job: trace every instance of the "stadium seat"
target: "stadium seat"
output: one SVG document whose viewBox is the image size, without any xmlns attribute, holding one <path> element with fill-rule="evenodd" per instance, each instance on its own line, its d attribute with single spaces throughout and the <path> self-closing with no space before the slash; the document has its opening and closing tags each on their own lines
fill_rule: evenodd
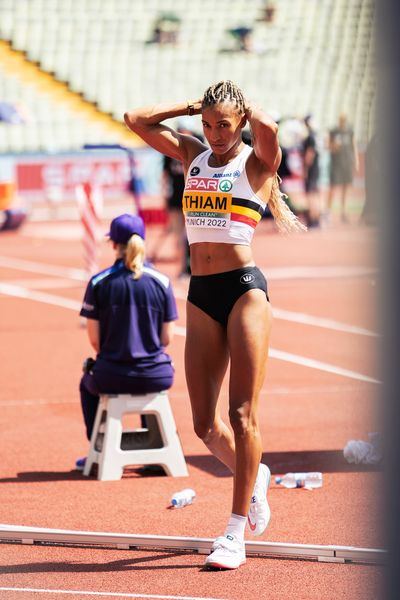
<svg viewBox="0 0 400 600">
<path fill-rule="evenodd" d="M 230 78 L 238 82 L 249 97 L 267 109 L 273 109 L 286 116 L 303 116 L 304 110 L 312 112 L 320 129 L 325 130 L 332 126 L 340 112 L 345 110 L 355 126 L 356 139 L 365 141 L 370 137 L 369 119 L 361 118 L 371 113 L 374 100 L 373 77 L 374 33 L 374 0 L 279 0 L 273 23 L 267 23 L 260 20 L 266 0 L 218 0 L 81 0 L 77 9 L 73 0 L 21 0 L 17 2 L 2 0 L 1 37 L 10 41 L 13 48 L 25 52 L 28 58 L 39 63 L 44 71 L 54 74 L 55 79 L 67 82 L 70 88 L 122 122 L 124 109 L 142 104 L 199 96 L 209 84 L 220 79 Z M 160 13 L 173 12 L 180 20 L 178 44 L 161 45 L 150 42 L 154 24 Z M 252 27 L 255 52 L 222 52 L 229 36 L 226 31 L 239 26 Z M 86 131 L 82 131 L 71 149 L 76 149 L 87 142 Z M 49 122 L 53 120 L 51 109 L 46 117 Z"/>
</svg>

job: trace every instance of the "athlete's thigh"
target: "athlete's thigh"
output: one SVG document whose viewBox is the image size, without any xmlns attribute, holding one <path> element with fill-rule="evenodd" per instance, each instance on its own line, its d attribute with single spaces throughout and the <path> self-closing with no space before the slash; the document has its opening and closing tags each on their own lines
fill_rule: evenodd
<svg viewBox="0 0 400 600">
<path fill-rule="evenodd" d="M 187 306 L 187 318 L 185 352 L 185 372 L 193 413 L 201 419 L 213 420 L 220 389 L 228 363 L 229 357 L 227 345 L 226 332 L 222 325 L 210 317 L 197 307 L 188 301 Z"/>
<path fill-rule="evenodd" d="M 228 323 L 228 341 L 231 363 L 229 388 L 230 392 L 230 403 L 231 409 L 249 402 L 253 404 L 257 400 L 265 375 L 270 333 L 272 322 L 272 313 L 270 305 L 263 290 L 255 289 L 247 292 L 238 299 L 231 312 Z"/>
</svg>

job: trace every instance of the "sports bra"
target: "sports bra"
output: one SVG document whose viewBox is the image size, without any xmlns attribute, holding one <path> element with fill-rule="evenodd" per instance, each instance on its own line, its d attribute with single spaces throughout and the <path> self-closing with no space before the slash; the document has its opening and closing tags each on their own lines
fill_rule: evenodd
<svg viewBox="0 0 400 600">
<path fill-rule="evenodd" d="M 211 148 L 198 155 L 191 163 L 186 180 L 182 201 L 182 207 L 184 215 L 188 240 L 189 244 L 201 242 L 211 242 L 250 245 L 254 231 L 264 212 L 266 205 L 251 189 L 246 172 L 246 161 L 253 149 L 247 144 L 234 160 L 226 165 L 219 167 L 211 167 L 208 163 L 212 152 Z"/>
</svg>

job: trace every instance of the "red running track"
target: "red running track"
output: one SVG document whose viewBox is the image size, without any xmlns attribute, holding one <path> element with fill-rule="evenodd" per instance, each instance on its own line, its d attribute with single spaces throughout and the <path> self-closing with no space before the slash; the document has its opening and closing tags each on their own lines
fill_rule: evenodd
<svg viewBox="0 0 400 600">
<path fill-rule="evenodd" d="M 30 223 L 17 232 L 0 234 L 1 387 L 0 391 L 1 523 L 77 530 L 199 537 L 213 537 L 222 533 L 230 508 L 232 478 L 193 434 L 183 368 L 186 281 L 176 279 L 177 264 L 166 257 L 158 267 L 171 275 L 178 298 L 180 334 L 176 336 L 170 350 L 176 366 L 176 380 L 169 395 L 189 468 L 189 478 L 144 477 L 134 468 L 127 470 L 119 482 L 103 482 L 85 478 L 73 469 L 74 460 L 87 452 L 77 390 L 83 358 L 91 354 L 85 331 L 80 326 L 77 310 L 84 290 L 79 224 L 69 222 Z M 324 486 L 312 492 L 282 489 L 273 482 L 269 492 L 272 520 L 261 541 L 383 548 L 379 495 L 382 488 L 382 473 L 375 467 L 346 464 L 341 451 L 349 439 L 367 439 L 368 432 L 380 430 L 380 404 L 376 327 L 376 231 L 349 224 L 287 237 L 278 235 L 267 221 L 258 227 L 254 246 L 257 262 L 269 279 L 269 290 L 275 314 L 268 371 L 259 407 L 265 459 L 274 475 L 293 470 L 321 470 L 324 475 Z M 147 598 L 186 598 L 299 600 L 378 599 L 382 584 L 382 567 L 271 558 L 249 558 L 246 565 L 235 572 L 209 572 L 202 569 L 204 557 L 188 553 L 46 546 L 26 546 L 0 543 L 0 598 L 5 600 L 118 597 Z M 198 493 L 194 505 L 175 511 L 166 509 L 172 493 L 189 485 Z M 105 267 L 113 257 L 105 245 L 101 261 Z M 222 399 L 226 415 L 227 400 L 225 384 Z M 153 229 L 149 233 L 150 242 L 160 233 Z"/>
</svg>

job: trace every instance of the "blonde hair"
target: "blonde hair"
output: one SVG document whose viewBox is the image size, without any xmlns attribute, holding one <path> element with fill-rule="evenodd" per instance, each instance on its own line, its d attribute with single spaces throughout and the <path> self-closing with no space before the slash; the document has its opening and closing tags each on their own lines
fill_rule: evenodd
<svg viewBox="0 0 400 600">
<path fill-rule="evenodd" d="M 281 179 L 276 172 L 273 179 L 271 191 L 269 199 L 267 203 L 278 229 L 282 233 L 287 233 L 299 231 L 306 231 L 307 228 L 290 209 L 285 200 L 287 196 L 281 192 L 280 187 Z"/>
<path fill-rule="evenodd" d="M 135 280 L 141 278 L 143 271 L 145 252 L 145 244 L 143 239 L 138 234 L 133 234 L 126 244 L 119 244 L 122 257 L 127 268 L 133 272 L 133 277 Z"/>
</svg>

